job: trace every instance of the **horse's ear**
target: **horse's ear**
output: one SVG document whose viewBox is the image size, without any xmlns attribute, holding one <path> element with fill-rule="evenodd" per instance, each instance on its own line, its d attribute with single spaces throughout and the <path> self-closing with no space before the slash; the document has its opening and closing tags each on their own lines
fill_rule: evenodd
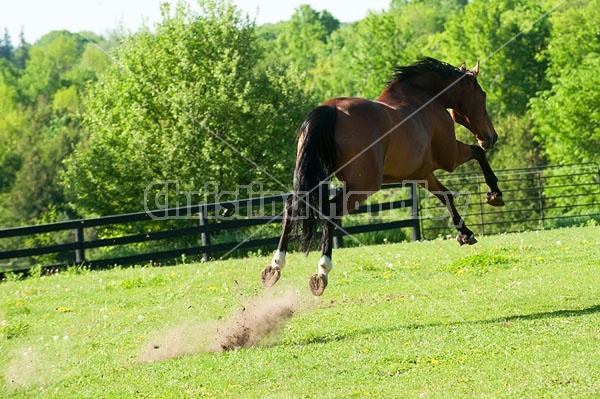
<svg viewBox="0 0 600 399">
<path fill-rule="evenodd" d="M 463 71 L 462 72 L 466 71 L 467 67 L 466 69 L 466 64 L 464 61 L 459 67 L 459 71 Z"/>
<path fill-rule="evenodd" d="M 477 78 L 478 74 L 479 74 L 480 62 L 479 60 L 478 60 L 475 66 L 471 71 L 472 72 L 474 77 Z"/>
</svg>

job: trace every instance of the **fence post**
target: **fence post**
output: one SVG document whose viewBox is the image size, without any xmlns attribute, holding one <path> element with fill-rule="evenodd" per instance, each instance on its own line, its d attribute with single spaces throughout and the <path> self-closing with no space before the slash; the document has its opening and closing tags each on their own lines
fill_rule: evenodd
<svg viewBox="0 0 600 399">
<path fill-rule="evenodd" d="M 421 240 L 420 220 L 419 215 L 419 201 L 416 183 L 409 183 L 409 198 L 411 202 L 410 219 L 414 221 L 411 230 L 411 235 L 412 241 L 417 241 Z"/>
<path fill-rule="evenodd" d="M 337 231 L 334 230 L 333 244 L 333 248 L 335 249 L 342 248 L 343 246 L 343 233 L 341 230 L 342 224 L 342 220 L 341 217 L 337 222 L 338 226 L 339 224 L 339 228 L 336 228 Z M 340 233 L 340 235 L 339 236 L 334 233 Z"/>
<path fill-rule="evenodd" d="M 84 235 L 84 231 L 83 226 L 80 226 L 76 228 L 75 233 L 75 238 L 77 245 L 77 247 L 75 253 L 75 260 L 76 264 L 81 264 L 85 262 L 85 258 Z"/>
<path fill-rule="evenodd" d="M 544 201 L 543 186 L 541 174 L 541 170 L 538 168 L 537 172 L 538 184 L 538 192 L 539 198 L 540 212 L 542 225 L 542 229 L 546 228 L 545 227 L 545 216 Z"/>
<path fill-rule="evenodd" d="M 210 234 L 206 228 L 201 228 L 201 242 L 202 246 L 210 246 Z M 199 226 L 204 227 L 208 225 L 208 220 L 206 217 L 206 209 L 204 206 L 199 213 Z M 210 253 L 207 251 L 202 253 L 202 260 L 207 262 L 210 258 Z"/>
<path fill-rule="evenodd" d="M 482 196 L 480 188 L 481 182 L 479 174 L 476 174 L 476 181 L 477 193 L 476 193 L 479 204 L 480 223 L 481 227 L 481 235 L 484 236 L 485 234 L 485 211 L 483 207 L 484 204 L 482 200 L 481 201 Z M 468 211 L 467 210 L 465 216 L 464 214 L 465 219 L 468 213 Z"/>
</svg>

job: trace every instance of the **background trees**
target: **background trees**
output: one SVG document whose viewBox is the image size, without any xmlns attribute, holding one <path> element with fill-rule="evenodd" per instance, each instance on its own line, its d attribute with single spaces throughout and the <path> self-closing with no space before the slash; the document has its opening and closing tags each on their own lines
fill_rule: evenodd
<svg viewBox="0 0 600 399">
<path fill-rule="evenodd" d="M 143 209 L 146 187 L 157 181 L 178 181 L 180 190 L 200 192 L 207 182 L 217 182 L 220 190 L 233 190 L 238 186 L 261 180 L 267 189 L 287 190 L 293 158 L 284 152 L 294 140 L 297 124 L 311 103 L 299 89 L 295 76 L 269 68 L 258 68 L 262 55 L 252 23 L 231 5 L 206 2 L 200 16 L 180 5 L 172 12 L 166 4 L 163 9 L 163 19 L 154 32 L 147 29 L 125 39 L 113 54 L 115 62 L 108 67 L 101 80 L 91 86 L 87 93 L 84 123 L 90 135 L 67 163 L 65 184 L 77 211 L 83 215 L 120 213 Z"/>
<path fill-rule="evenodd" d="M 377 97 L 390 79 L 394 66 L 411 63 L 424 56 L 431 55 L 426 49 L 428 41 L 434 34 L 442 31 L 446 21 L 467 3 L 462 0 L 396 0 L 391 2 L 389 11 L 378 13 L 371 13 L 362 20 L 342 28 L 332 33 L 327 49 L 328 55 L 321 59 L 314 74 L 316 84 L 314 90 L 324 98 L 335 96 L 361 96 L 371 98 Z"/>
<path fill-rule="evenodd" d="M 551 10 L 555 2 L 503 0 L 391 0 L 388 11 L 369 14 L 356 23 L 342 24 L 326 10 L 315 10 L 304 4 L 287 21 L 257 27 L 227 1 L 201 1 L 201 12 L 193 12 L 185 4 L 174 9 L 163 8 L 163 21 L 130 36 L 104 38 L 87 33 L 51 32 L 32 45 L 22 39 L 15 45 L 6 33 L 0 40 L 0 227 L 73 217 L 143 210 L 144 189 L 155 180 L 179 180 L 181 190 L 201 191 L 207 181 L 217 181 L 223 190 L 260 179 L 269 189 L 284 190 L 291 182 L 297 128 L 308 110 L 325 99 L 338 96 L 362 96 L 374 98 L 383 90 L 394 65 L 411 63 L 423 56 L 433 56 L 453 64 L 482 62 L 481 84 L 488 93 L 488 106 L 501 139 L 496 149 L 489 154 L 496 169 L 551 163 L 597 162 L 600 150 L 600 122 L 598 93 L 600 0 L 578 0 Z M 468 133 L 458 130 L 464 141 L 473 140 Z"/>
<path fill-rule="evenodd" d="M 430 38 L 429 49 L 440 58 L 457 65 L 464 60 L 471 65 L 477 60 L 481 61 L 481 73 L 478 79 L 487 94 L 487 107 L 503 144 L 489 154 L 493 164 L 498 168 L 506 168 L 532 166 L 542 163 L 541 150 L 531 131 L 531 120 L 527 112 L 527 103 L 539 91 L 549 87 L 545 74 L 547 60 L 539 56 L 548 43 L 550 21 L 543 16 L 546 11 L 538 1 L 489 0 L 491 1 L 473 1 L 453 16 L 447 23 L 443 32 Z M 470 140 L 470 134 L 460 127 L 459 134 L 464 141 Z M 472 168 L 476 165 L 466 165 Z"/>
<path fill-rule="evenodd" d="M 483 72 L 479 79 L 487 94 L 490 112 L 496 115 L 511 113 L 521 115 L 525 114 L 527 101 L 538 91 L 548 87 L 545 75 L 547 60 L 540 57 L 542 50 L 546 47 L 549 34 L 549 20 L 543 17 L 545 10 L 538 1 L 526 0 L 492 0 L 488 1 L 473 1 L 450 19 L 442 33 L 434 37 L 430 44 L 430 49 L 449 62 L 456 64 L 466 60 L 470 63 L 481 60 Z"/>
<path fill-rule="evenodd" d="M 531 112 L 534 121 L 536 138 L 543 144 L 544 151 L 550 161 L 557 163 L 599 162 L 600 156 L 600 96 L 598 88 L 600 83 L 599 71 L 600 65 L 600 0 L 579 0 L 570 3 L 565 10 L 552 16 L 552 30 L 549 44 L 544 52 L 544 57 L 549 63 L 547 74 L 548 79 L 552 85 L 550 89 L 542 91 L 531 102 Z"/>
<path fill-rule="evenodd" d="M 73 211 L 66 202 L 63 187 L 60 182 L 60 174 L 63 168 L 63 160 L 69 155 L 81 136 L 80 113 L 82 109 L 81 95 L 87 82 L 94 80 L 107 63 L 105 57 L 97 58 L 98 51 L 90 40 L 95 41 L 108 48 L 111 42 L 91 34 L 82 35 L 57 30 L 46 35 L 32 46 L 21 40 L 20 46 L 15 49 L 10 44 L 10 38 L 4 38 L 5 48 L 13 48 L 13 51 L 0 60 L 0 176 L 0 225 L 11 225 L 34 222 L 50 207 L 58 208 L 56 214 L 65 217 Z"/>
</svg>

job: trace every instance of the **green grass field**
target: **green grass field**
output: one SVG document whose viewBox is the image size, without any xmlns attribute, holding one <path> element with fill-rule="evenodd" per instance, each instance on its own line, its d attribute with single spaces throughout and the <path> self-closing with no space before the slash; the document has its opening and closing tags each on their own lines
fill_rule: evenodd
<svg viewBox="0 0 600 399">
<path fill-rule="evenodd" d="M 264 294 L 259 275 L 269 258 L 248 258 L 160 268 L 142 267 L 92 272 L 74 269 L 57 275 L 16 280 L 13 275 L 0 285 L 0 398 L 354 398 L 600 398 L 600 243 L 598 226 L 480 237 L 476 246 L 460 247 L 454 240 L 374 246 L 336 250 L 329 286 L 321 298 L 311 297 L 307 279 L 315 271 L 319 255 L 290 254 L 280 282 L 270 291 L 271 303 L 263 299 L 262 309 L 276 308 L 291 295 L 298 298 L 293 316 L 282 325 L 278 335 L 272 334 L 255 347 L 223 352 L 213 351 L 215 329 L 224 330 L 234 314 Z M 160 352 L 163 359 L 148 363 L 148 356 Z"/>
</svg>

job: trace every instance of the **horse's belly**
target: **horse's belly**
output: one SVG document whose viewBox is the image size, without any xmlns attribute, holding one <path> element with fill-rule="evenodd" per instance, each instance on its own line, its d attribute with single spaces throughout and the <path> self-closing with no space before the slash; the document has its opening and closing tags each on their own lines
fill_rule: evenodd
<svg viewBox="0 0 600 399">
<path fill-rule="evenodd" d="M 428 154 L 429 146 L 428 141 L 415 134 L 409 135 L 403 132 L 398 134 L 391 134 L 384 161 L 384 165 L 383 178 L 384 182 L 397 182 L 406 180 L 415 179 L 423 177 L 424 170 L 428 168 Z"/>
</svg>

